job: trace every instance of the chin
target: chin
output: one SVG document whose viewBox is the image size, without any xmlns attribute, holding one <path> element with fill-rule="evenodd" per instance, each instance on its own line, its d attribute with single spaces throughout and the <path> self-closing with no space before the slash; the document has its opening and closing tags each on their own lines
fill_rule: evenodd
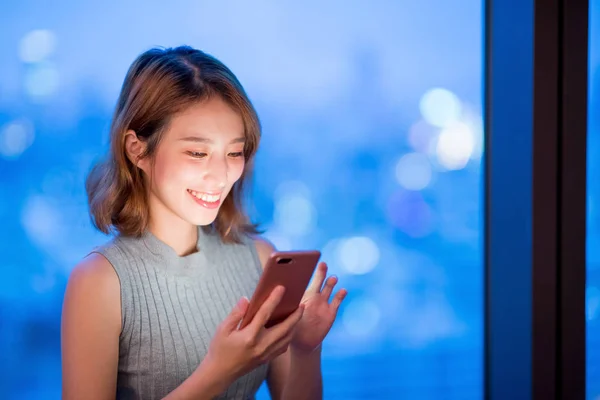
<svg viewBox="0 0 600 400">
<path fill-rule="evenodd" d="M 190 223 L 197 226 L 206 226 L 211 224 L 215 221 L 222 206 L 222 200 L 215 204 L 205 203 L 197 200 L 189 204 L 185 204 L 180 210 L 180 216 Z"/>
<path fill-rule="evenodd" d="M 188 214 L 189 218 L 185 219 L 194 225 L 201 226 L 206 226 L 211 224 L 215 221 L 218 214 L 218 210 L 212 211 L 212 210 L 207 212 L 201 213 L 195 213 L 192 215 Z"/>
</svg>

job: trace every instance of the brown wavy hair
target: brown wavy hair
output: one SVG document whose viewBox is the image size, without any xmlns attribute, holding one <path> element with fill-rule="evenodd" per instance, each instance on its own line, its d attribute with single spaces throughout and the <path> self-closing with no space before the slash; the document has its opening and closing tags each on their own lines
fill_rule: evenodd
<svg viewBox="0 0 600 400">
<path fill-rule="evenodd" d="M 153 48 L 143 53 L 133 62 L 126 75 L 110 127 L 110 147 L 106 158 L 93 167 L 85 182 L 91 219 L 96 228 L 105 233 L 118 233 L 122 235 L 140 237 L 148 227 L 149 214 L 146 183 L 139 168 L 132 163 L 127 156 L 125 146 L 125 133 L 132 129 L 147 146 L 142 157 L 153 157 L 172 117 L 193 105 L 207 100 L 214 96 L 219 96 L 242 116 L 245 129 L 245 167 L 242 175 L 224 201 L 212 226 L 226 242 L 240 242 L 242 234 L 257 234 L 257 226 L 250 223 L 242 205 L 246 187 L 249 183 L 254 159 L 261 135 L 261 127 L 256 111 L 236 76 L 221 62 L 212 56 L 187 46 L 172 48 Z"/>
</svg>

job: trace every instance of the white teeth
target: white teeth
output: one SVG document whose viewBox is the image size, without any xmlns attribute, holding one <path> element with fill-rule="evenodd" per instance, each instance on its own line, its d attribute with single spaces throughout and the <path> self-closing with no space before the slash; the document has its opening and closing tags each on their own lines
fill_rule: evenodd
<svg viewBox="0 0 600 400">
<path fill-rule="evenodd" d="M 206 202 L 212 203 L 213 202 L 217 202 L 221 196 L 217 195 L 211 195 L 204 193 L 197 192 L 192 190 L 188 190 L 193 196 Z"/>
</svg>

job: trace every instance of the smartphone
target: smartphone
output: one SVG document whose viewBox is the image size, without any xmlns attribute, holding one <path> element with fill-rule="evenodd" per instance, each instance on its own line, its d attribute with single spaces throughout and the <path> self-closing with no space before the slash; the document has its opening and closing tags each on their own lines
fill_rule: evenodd
<svg viewBox="0 0 600 400">
<path fill-rule="evenodd" d="M 285 287 L 285 292 L 280 302 L 264 327 L 269 328 L 283 321 L 298 308 L 321 256 L 321 252 L 317 250 L 306 250 L 304 251 L 277 251 L 272 253 L 266 263 L 256 288 L 249 303 L 248 309 L 239 326 L 240 330 L 250 323 L 264 302 L 275 288 L 280 285 Z"/>
</svg>

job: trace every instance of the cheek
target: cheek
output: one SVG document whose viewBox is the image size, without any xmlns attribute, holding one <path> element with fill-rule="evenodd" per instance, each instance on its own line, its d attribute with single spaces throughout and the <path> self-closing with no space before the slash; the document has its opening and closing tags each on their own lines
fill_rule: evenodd
<svg viewBox="0 0 600 400">
<path fill-rule="evenodd" d="M 172 170 L 171 175 L 172 179 L 178 182 L 178 183 L 186 186 L 186 188 L 194 188 L 205 174 L 205 167 L 197 163 L 186 161 L 178 163 L 177 167 Z"/>
<path fill-rule="evenodd" d="M 167 187 L 171 188 L 175 186 L 178 186 L 187 181 L 189 181 L 193 175 L 194 168 L 192 168 L 178 157 L 163 156 L 161 157 L 157 157 L 155 161 L 154 172 L 156 185 L 164 188 Z"/>
<path fill-rule="evenodd" d="M 242 162 L 237 162 L 230 164 L 228 174 L 228 179 L 229 179 L 231 183 L 235 183 L 241 176 L 244 170 L 245 165 L 244 161 L 240 161 Z"/>
</svg>

